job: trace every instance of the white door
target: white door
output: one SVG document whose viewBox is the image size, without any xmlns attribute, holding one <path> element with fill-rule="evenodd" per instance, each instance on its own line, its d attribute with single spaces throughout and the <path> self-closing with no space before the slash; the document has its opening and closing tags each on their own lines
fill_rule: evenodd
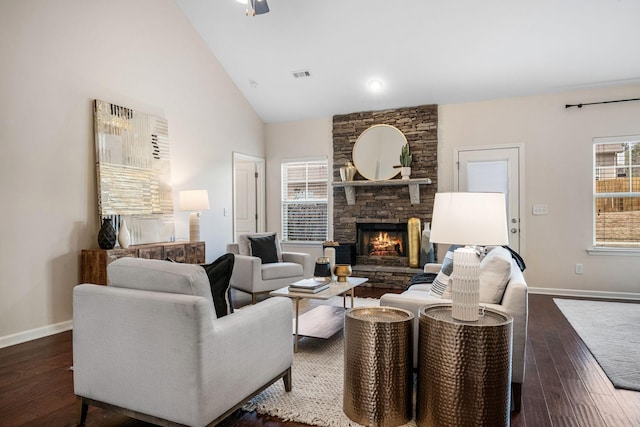
<svg viewBox="0 0 640 427">
<path fill-rule="evenodd" d="M 249 233 L 263 231 L 264 227 L 264 214 L 263 191 L 261 190 L 264 180 L 263 176 L 264 166 L 264 161 L 261 159 L 253 158 L 234 153 L 234 241 L 236 241 L 238 235 L 244 233 Z"/>
<path fill-rule="evenodd" d="M 465 192 L 500 192 L 505 193 L 507 209 L 509 232 L 509 245 L 515 252 L 520 252 L 523 245 L 521 229 L 521 218 L 520 214 L 524 198 L 522 193 L 523 183 L 520 166 L 522 161 L 523 146 L 510 146 L 508 147 L 500 147 L 457 149 L 455 155 L 457 166 L 457 172 L 454 184 L 456 191 Z"/>
</svg>

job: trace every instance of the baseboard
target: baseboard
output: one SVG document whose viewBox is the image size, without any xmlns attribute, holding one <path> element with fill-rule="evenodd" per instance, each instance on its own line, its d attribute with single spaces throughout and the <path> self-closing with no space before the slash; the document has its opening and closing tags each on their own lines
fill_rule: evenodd
<svg viewBox="0 0 640 427">
<path fill-rule="evenodd" d="M 0 348 L 2 348 L 41 338 L 73 329 L 73 320 L 66 321 L 33 329 L 18 333 L 0 337 Z"/>
<path fill-rule="evenodd" d="M 528 287 L 529 293 L 534 294 L 580 297 L 598 299 L 612 299 L 631 300 L 640 301 L 640 293 L 616 292 L 581 290 L 575 290 L 552 288 Z"/>
</svg>

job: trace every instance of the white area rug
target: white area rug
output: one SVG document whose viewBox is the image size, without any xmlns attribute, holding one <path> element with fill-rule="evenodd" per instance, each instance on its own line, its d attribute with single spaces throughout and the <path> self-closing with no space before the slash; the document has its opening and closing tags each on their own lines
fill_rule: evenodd
<svg viewBox="0 0 640 427">
<path fill-rule="evenodd" d="M 640 326 L 640 304 L 560 299 L 553 299 L 556 304 L 594 356 L 615 387 L 640 391 Z"/>
<path fill-rule="evenodd" d="M 246 404 L 243 409 L 247 411 L 256 411 L 260 414 L 270 415 L 286 421 L 292 421 L 321 426 L 360 426 L 345 415 L 343 411 L 343 371 L 344 367 L 343 354 L 343 333 L 342 331 L 327 340 L 304 338 L 299 342 L 299 350 L 294 355 L 292 391 L 288 393 L 284 391 L 283 381 L 278 381 Z M 355 306 L 375 306 L 379 304 L 378 299 L 360 298 L 355 297 Z M 342 297 L 329 300 L 330 305 L 342 305 Z M 412 421 L 405 426 L 415 426 L 415 422 Z"/>
</svg>

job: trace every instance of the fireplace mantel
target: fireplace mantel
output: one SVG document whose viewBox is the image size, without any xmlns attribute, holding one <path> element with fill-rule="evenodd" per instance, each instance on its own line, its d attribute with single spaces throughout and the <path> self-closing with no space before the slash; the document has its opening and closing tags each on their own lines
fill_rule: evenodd
<svg viewBox="0 0 640 427">
<path fill-rule="evenodd" d="M 349 205 L 355 205 L 356 201 L 355 187 L 365 187 L 402 186 L 408 186 L 410 195 L 411 204 L 420 204 L 420 194 L 419 185 L 425 185 L 433 183 L 430 178 L 420 178 L 418 179 L 412 179 L 404 180 L 400 179 L 390 180 L 365 180 L 351 181 L 335 182 L 331 185 L 335 187 L 344 187 L 348 206 Z"/>
</svg>

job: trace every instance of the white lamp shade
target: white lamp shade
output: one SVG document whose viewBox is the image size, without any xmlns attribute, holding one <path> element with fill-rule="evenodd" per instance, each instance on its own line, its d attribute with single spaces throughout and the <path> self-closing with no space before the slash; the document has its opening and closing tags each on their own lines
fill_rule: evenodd
<svg viewBox="0 0 640 427">
<path fill-rule="evenodd" d="M 508 245 L 508 229 L 506 211 L 505 197 L 503 193 L 486 193 L 460 192 L 458 193 L 436 193 L 434 203 L 432 219 L 430 241 L 436 243 L 482 246 L 493 245 Z"/>
<path fill-rule="evenodd" d="M 188 190 L 184 191 L 180 191 L 179 196 L 179 209 L 182 211 L 200 211 L 209 209 L 209 205 L 208 194 L 207 190 Z"/>
</svg>

